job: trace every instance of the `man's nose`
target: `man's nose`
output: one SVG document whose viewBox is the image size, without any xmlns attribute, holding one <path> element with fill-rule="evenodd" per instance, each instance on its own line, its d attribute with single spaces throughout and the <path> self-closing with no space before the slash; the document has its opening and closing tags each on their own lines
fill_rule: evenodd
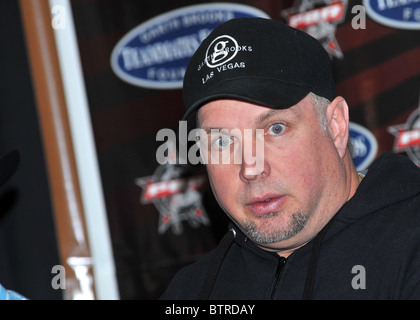
<svg viewBox="0 0 420 320">
<path fill-rule="evenodd" d="M 258 179 L 262 179 L 268 177 L 270 174 L 271 169 L 270 168 L 269 164 L 265 161 L 264 161 L 262 166 L 256 165 L 256 163 L 250 164 L 243 163 L 241 168 L 240 175 L 240 179 L 245 182 L 250 182 Z"/>
<path fill-rule="evenodd" d="M 240 178 L 244 181 L 251 181 L 260 178 L 262 178 L 270 174 L 270 168 L 269 164 L 265 161 L 264 156 L 264 138 L 263 131 L 256 130 L 255 140 L 253 139 L 252 132 L 249 131 L 245 131 L 244 135 L 242 155 L 242 161 L 240 174 Z"/>
</svg>

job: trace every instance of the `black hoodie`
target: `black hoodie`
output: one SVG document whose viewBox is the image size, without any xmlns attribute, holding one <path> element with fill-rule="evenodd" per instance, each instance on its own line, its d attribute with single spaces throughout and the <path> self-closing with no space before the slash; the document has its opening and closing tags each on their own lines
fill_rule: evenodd
<svg viewBox="0 0 420 320">
<path fill-rule="evenodd" d="M 387 153 L 382 155 L 371 165 L 367 174 L 360 184 L 355 194 L 337 213 L 325 228 L 309 243 L 295 251 L 286 259 L 257 247 L 234 226 L 216 250 L 207 254 L 195 263 L 181 270 L 174 278 L 161 299 L 343 299 L 420 299 L 420 169 L 404 156 Z"/>
</svg>

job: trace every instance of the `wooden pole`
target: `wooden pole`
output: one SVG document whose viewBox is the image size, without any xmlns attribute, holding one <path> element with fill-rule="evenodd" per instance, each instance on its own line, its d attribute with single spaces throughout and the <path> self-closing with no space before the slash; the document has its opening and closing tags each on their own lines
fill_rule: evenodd
<svg viewBox="0 0 420 320">
<path fill-rule="evenodd" d="M 95 299 L 92 262 L 87 236 L 79 184 L 64 93 L 52 26 L 50 8 L 47 0 L 20 0 L 20 4 L 27 44 L 29 61 L 31 66 L 34 88 L 44 145 L 49 176 L 50 188 L 58 241 L 58 245 L 65 272 L 65 283 L 56 282 L 61 290 L 65 284 L 64 299 Z M 51 282 L 54 288 L 54 281 Z"/>
</svg>

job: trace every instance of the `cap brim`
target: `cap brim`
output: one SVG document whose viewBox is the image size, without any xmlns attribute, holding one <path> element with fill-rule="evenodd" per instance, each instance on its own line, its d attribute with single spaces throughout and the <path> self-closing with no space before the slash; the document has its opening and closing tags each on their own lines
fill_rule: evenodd
<svg viewBox="0 0 420 320">
<path fill-rule="evenodd" d="M 205 104 L 215 100 L 224 99 L 233 99 L 247 102 L 275 109 L 286 109 L 296 104 L 304 98 L 309 93 L 308 89 L 297 85 L 272 78 L 256 76 L 247 76 L 243 77 L 230 79 L 218 82 L 215 86 L 211 87 L 203 94 L 204 98 L 197 100 L 186 112 L 183 117 L 183 120 L 188 120 L 190 116 Z"/>
</svg>

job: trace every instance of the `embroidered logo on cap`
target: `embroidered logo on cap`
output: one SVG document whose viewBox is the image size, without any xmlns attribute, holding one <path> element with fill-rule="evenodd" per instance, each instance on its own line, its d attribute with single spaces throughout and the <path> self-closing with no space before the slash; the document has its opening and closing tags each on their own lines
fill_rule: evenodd
<svg viewBox="0 0 420 320">
<path fill-rule="evenodd" d="M 235 57 L 238 51 L 238 44 L 236 40 L 232 37 L 227 35 L 223 35 L 214 39 L 211 43 L 207 49 L 206 53 L 205 60 L 206 65 L 210 68 L 214 68 L 223 64 L 229 61 Z"/>
<path fill-rule="evenodd" d="M 222 35 L 215 38 L 210 44 L 207 49 L 205 53 L 204 59 L 198 66 L 197 71 L 200 71 L 205 65 L 209 68 L 214 70 L 209 71 L 205 76 L 201 78 L 202 84 L 205 84 L 208 80 L 212 79 L 215 75 L 223 72 L 229 70 L 240 68 L 242 69 L 246 67 L 244 61 L 229 62 L 237 56 L 238 52 L 252 52 L 252 46 L 248 45 L 239 45 L 236 39 L 229 35 Z"/>
</svg>

